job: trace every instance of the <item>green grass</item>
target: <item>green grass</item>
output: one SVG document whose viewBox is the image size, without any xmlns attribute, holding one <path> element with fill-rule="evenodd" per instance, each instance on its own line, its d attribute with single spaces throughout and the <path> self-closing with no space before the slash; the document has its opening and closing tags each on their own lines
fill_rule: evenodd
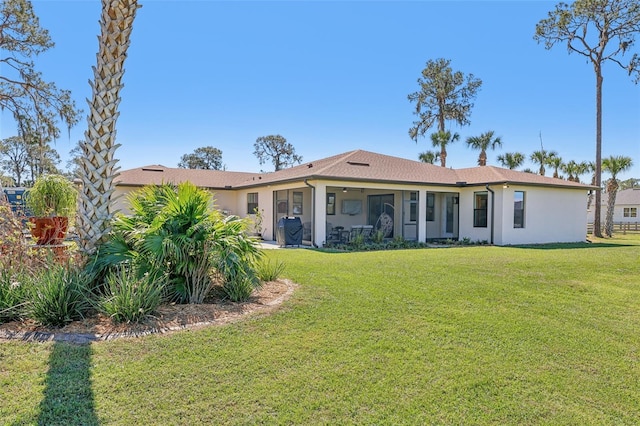
<svg viewBox="0 0 640 426">
<path fill-rule="evenodd" d="M 513 424 L 640 424 L 640 238 L 627 235 L 590 244 L 520 247 L 467 247 L 351 253 L 329 253 L 303 249 L 269 250 L 268 257 L 286 262 L 285 276 L 301 284 L 292 298 L 277 313 L 230 325 L 168 335 L 97 343 L 85 348 L 49 343 L 4 342 L 0 344 L 0 420 L 5 424 Z"/>
</svg>

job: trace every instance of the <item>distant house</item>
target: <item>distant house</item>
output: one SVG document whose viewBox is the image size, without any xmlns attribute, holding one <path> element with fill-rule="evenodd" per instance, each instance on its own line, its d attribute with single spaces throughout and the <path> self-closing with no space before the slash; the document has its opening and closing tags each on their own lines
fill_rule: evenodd
<svg viewBox="0 0 640 426">
<path fill-rule="evenodd" d="M 615 202 L 613 219 L 614 223 L 633 223 L 640 222 L 640 188 L 631 188 L 617 192 Z M 605 219 L 608 203 L 608 193 L 602 193 L 601 210 L 601 217 L 604 224 L 604 217 Z M 595 210 L 592 203 L 588 211 L 588 223 L 592 223 L 595 215 Z"/>
<path fill-rule="evenodd" d="M 429 241 L 443 239 L 485 241 L 499 245 L 585 241 L 587 218 L 586 212 L 587 192 L 595 187 L 578 183 L 490 166 L 454 170 L 420 162 L 361 150 L 356 150 L 271 173 L 250 173 L 180 169 L 154 165 L 123 171 L 116 180 L 116 195 L 123 195 L 144 185 L 189 181 L 214 193 L 216 207 L 225 213 L 251 217 L 257 207 L 263 215 L 263 238 L 274 239 L 278 220 L 283 217 L 299 217 L 304 225 L 304 241 L 321 247 L 335 230 L 379 229 L 384 224 L 387 238 L 400 236 L 408 240 Z M 127 212 L 126 197 L 120 197 L 118 206 L 123 212 Z"/>
</svg>

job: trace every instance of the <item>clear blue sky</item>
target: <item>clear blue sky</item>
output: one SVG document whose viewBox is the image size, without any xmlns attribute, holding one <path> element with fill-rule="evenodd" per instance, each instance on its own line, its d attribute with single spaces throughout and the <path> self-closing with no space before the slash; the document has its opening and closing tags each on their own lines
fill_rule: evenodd
<svg viewBox="0 0 640 426">
<path fill-rule="evenodd" d="M 472 111 L 470 127 L 451 126 L 463 139 L 449 148 L 447 165 L 455 168 L 476 166 L 477 153 L 466 147 L 464 139 L 492 129 L 503 139 L 503 149 L 489 153 L 489 163 L 496 165 L 499 152 L 531 152 L 540 148 L 540 133 L 546 150 L 556 150 L 565 161 L 595 159 L 595 80 L 592 65 L 560 45 L 549 51 L 533 40 L 535 26 L 557 2 L 539 1 L 349 1 L 225 1 L 170 1 L 146 0 L 136 16 L 127 62 L 117 135 L 119 164 L 122 170 L 152 164 L 175 167 L 182 155 L 209 144 L 222 150 L 227 170 L 242 171 L 272 170 L 272 164 L 260 166 L 252 150 L 257 137 L 272 134 L 284 135 L 306 162 L 358 148 L 413 159 L 431 147 L 427 139 L 414 143 L 407 135 L 415 116 L 406 95 L 418 89 L 417 80 L 428 59 L 449 58 L 455 70 L 471 73 L 484 81 Z M 86 111 L 98 43 L 100 6 L 99 0 L 57 1 L 33 1 L 42 26 L 48 29 L 56 46 L 36 61 L 45 78 L 71 91 L 78 105 Z M 624 154 L 633 157 L 635 167 L 620 178 L 640 177 L 640 88 L 620 69 L 609 64 L 605 69 L 603 109 L 603 156 Z M 85 119 L 54 145 L 63 158 L 85 132 Z M 13 135 L 14 125 L 6 113 L 2 114 L 1 138 Z"/>
</svg>

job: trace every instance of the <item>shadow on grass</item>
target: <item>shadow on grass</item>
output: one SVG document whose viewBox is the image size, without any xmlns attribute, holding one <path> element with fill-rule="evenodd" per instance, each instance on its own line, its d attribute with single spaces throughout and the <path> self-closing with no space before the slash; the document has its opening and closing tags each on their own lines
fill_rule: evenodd
<svg viewBox="0 0 640 426">
<path fill-rule="evenodd" d="M 38 419 L 38 425 L 98 425 L 99 421 L 94 411 L 94 399 L 91 384 L 90 372 L 91 360 L 91 345 L 76 345 L 60 342 L 55 342 L 49 356 L 49 369 L 45 381 L 45 388 L 42 402 L 40 404 L 40 413 Z"/>
<path fill-rule="evenodd" d="M 563 243 L 541 244 L 519 245 L 508 246 L 508 247 L 517 248 L 534 249 L 545 250 L 564 249 L 562 250 L 571 249 L 595 249 L 610 248 L 633 247 L 633 244 L 613 243 L 602 243 L 598 242 L 594 243 L 583 242 L 579 243 Z"/>
</svg>

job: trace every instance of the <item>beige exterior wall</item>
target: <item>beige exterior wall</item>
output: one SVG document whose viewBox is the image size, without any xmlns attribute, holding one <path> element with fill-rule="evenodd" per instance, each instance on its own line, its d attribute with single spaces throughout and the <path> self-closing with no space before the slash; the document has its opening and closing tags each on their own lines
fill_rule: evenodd
<svg viewBox="0 0 640 426">
<path fill-rule="evenodd" d="M 222 190 L 216 191 L 209 191 L 212 195 L 212 206 L 228 215 L 236 214 L 240 216 L 235 208 L 237 204 L 236 200 L 237 196 L 236 191 Z M 131 213 L 128 198 L 131 193 L 141 189 L 141 187 L 123 186 L 116 186 L 114 193 L 114 206 L 116 210 L 125 215 Z"/>
</svg>

